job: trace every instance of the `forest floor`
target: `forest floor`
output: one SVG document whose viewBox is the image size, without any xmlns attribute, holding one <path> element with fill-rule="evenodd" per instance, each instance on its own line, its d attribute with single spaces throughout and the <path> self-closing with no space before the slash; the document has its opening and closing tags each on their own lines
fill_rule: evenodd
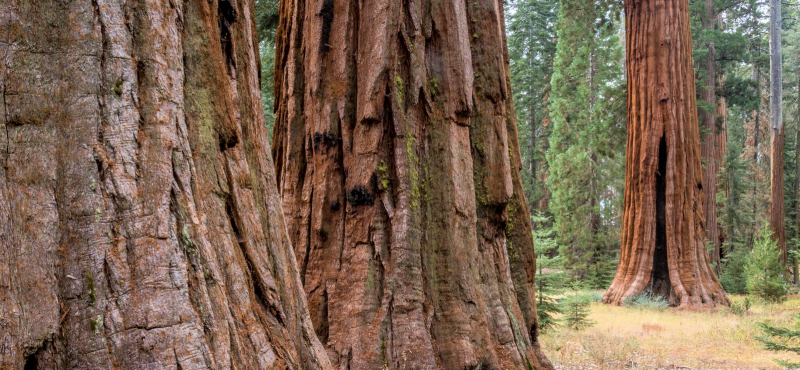
<svg viewBox="0 0 800 370">
<path fill-rule="evenodd" d="M 793 362 L 800 362 L 800 356 L 791 353 L 766 351 L 754 337 L 763 335 L 756 323 L 768 321 L 777 326 L 794 326 L 794 316 L 800 314 L 800 295 L 793 294 L 784 303 L 770 304 L 755 301 L 747 313 L 740 315 L 733 314 L 728 308 L 711 311 L 687 311 L 670 308 L 663 310 L 610 306 L 598 302 L 592 304 L 589 319 L 597 322 L 592 326 L 577 332 L 560 326 L 539 336 L 544 352 L 558 369 L 775 369 L 782 368 L 773 360 L 778 359 Z M 730 300 L 743 304 L 745 297 L 732 295 Z"/>
</svg>

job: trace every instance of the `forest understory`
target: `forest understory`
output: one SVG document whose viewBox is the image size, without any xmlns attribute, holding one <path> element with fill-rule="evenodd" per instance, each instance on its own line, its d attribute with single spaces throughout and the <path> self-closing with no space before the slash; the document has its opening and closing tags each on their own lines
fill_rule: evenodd
<svg viewBox="0 0 800 370">
<path fill-rule="evenodd" d="M 606 305 L 594 302 L 590 307 L 591 313 L 587 318 L 596 322 L 595 326 L 577 331 L 562 327 L 544 333 L 540 338 L 544 350 L 557 369 L 569 370 L 600 369 L 606 370 L 627 369 L 702 369 L 706 370 L 729 369 L 786 369 L 774 360 L 800 362 L 800 355 L 790 352 L 774 352 L 765 350 L 763 344 L 753 338 L 764 335 L 758 326 L 759 322 L 767 321 L 780 326 L 793 326 L 794 317 L 800 309 L 800 295 L 794 293 L 783 303 L 754 302 L 747 312 L 736 314 L 729 309 L 711 310 L 683 310 L 672 308 L 656 309 Z M 742 304 L 746 296 L 734 295 L 730 299 L 735 303 Z"/>
</svg>

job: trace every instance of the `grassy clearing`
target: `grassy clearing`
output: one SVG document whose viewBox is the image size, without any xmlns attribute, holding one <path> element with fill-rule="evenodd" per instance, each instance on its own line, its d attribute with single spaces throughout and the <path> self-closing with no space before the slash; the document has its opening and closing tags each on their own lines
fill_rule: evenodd
<svg viewBox="0 0 800 370">
<path fill-rule="evenodd" d="M 788 326 L 794 323 L 793 316 L 800 314 L 800 295 L 790 295 L 784 303 L 772 304 L 755 301 L 747 314 L 736 315 L 726 309 L 699 311 L 685 311 L 674 309 L 660 310 L 610 306 L 599 303 L 592 303 L 589 319 L 597 322 L 593 327 L 578 331 L 569 330 L 561 326 L 541 335 L 540 340 L 546 354 L 558 369 L 780 369 L 773 359 L 800 361 L 800 356 L 789 353 L 768 352 L 753 338 L 762 334 L 756 323 L 768 320 L 777 325 Z M 744 302 L 744 296 L 730 296 L 733 302 Z"/>
</svg>

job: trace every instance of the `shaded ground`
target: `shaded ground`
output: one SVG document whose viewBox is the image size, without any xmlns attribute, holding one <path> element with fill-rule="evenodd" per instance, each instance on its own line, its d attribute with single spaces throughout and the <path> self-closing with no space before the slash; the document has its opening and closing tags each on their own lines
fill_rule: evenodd
<svg viewBox="0 0 800 370">
<path fill-rule="evenodd" d="M 789 353 L 766 352 L 754 337 L 762 334 L 756 324 L 767 319 L 780 326 L 793 325 L 793 316 L 800 313 L 800 295 L 792 295 L 785 303 L 773 304 L 754 302 L 748 314 L 736 315 L 725 309 L 714 311 L 682 311 L 671 309 L 661 311 L 612 306 L 596 303 L 592 304 L 590 319 L 596 321 L 595 325 L 582 331 L 573 331 L 560 327 L 539 337 L 545 353 L 558 369 L 780 369 L 773 359 L 800 362 L 800 356 Z M 743 303 L 744 296 L 730 296 L 733 302 Z"/>
</svg>

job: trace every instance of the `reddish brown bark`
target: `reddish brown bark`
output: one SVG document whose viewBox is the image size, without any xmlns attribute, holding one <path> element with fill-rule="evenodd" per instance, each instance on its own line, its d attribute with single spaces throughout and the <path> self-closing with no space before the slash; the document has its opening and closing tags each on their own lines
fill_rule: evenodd
<svg viewBox="0 0 800 370">
<path fill-rule="evenodd" d="M 278 180 L 315 327 L 336 368 L 375 369 L 552 368 L 536 343 L 536 316 L 533 282 L 535 264 L 530 223 L 519 171 L 521 166 L 515 120 L 509 87 L 502 1 L 467 2 L 426 0 L 353 2 L 342 0 L 283 0 L 281 6 L 275 85 L 277 108 L 274 138 Z"/>
<path fill-rule="evenodd" d="M 314 334 L 281 211 L 261 104 L 252 0 L 123 1 L 115 0 L 9 0 L 0 2 L 0 76 L 2 113 L 0 117 L 0 286 L 0 369 L 330 369 L 324 350 Z"/>
<path fill-rule="evenodd" d="M 604 296 L 604 302 L 619 304 L 626 298 L 644 291 L 667 297 L 672 304 L 683 307 L 727 305 L 729 301 L 709 265 L 702 209 L 704 197 L 694 78 L 691 58 L 692 48 L 690 34 L 688 4 L 687 0 L 626 0 L 626 63 L 628 82 L 628 131 L 624 209 L 620 262 L 614 281 Z"/>
<path fill-rule="evenodd" d="M 721 159 L 718 155 L 717 146 L 716 103 L 716 72 L 715 45 L 713 40 L 709 40 L 707 58 L 702 64 L 706 74 L 706 79 L 699 92 L 701 98 L 711 110 L 701 110 L 699 114 L 701 133 L 701 150 L 703 165 L 702 183 L 706 192 L 705 201 L 703 205 L 703 213 L 705 217 L 704 225 L 706 229 L 708 243 L 713 247 L 710 256 L 710 261 L 719 264 L 720 258 L 719 228 L 717 220 L 717 207 L 715 199 L 715 194 L 717 186 L 717 176 Z M 713 0 L 705 0 L 705 7 L 706 13 L 703 19 L 703 29 L 713 32 L 716 22 L 715 10 Z"/>
</svg>

